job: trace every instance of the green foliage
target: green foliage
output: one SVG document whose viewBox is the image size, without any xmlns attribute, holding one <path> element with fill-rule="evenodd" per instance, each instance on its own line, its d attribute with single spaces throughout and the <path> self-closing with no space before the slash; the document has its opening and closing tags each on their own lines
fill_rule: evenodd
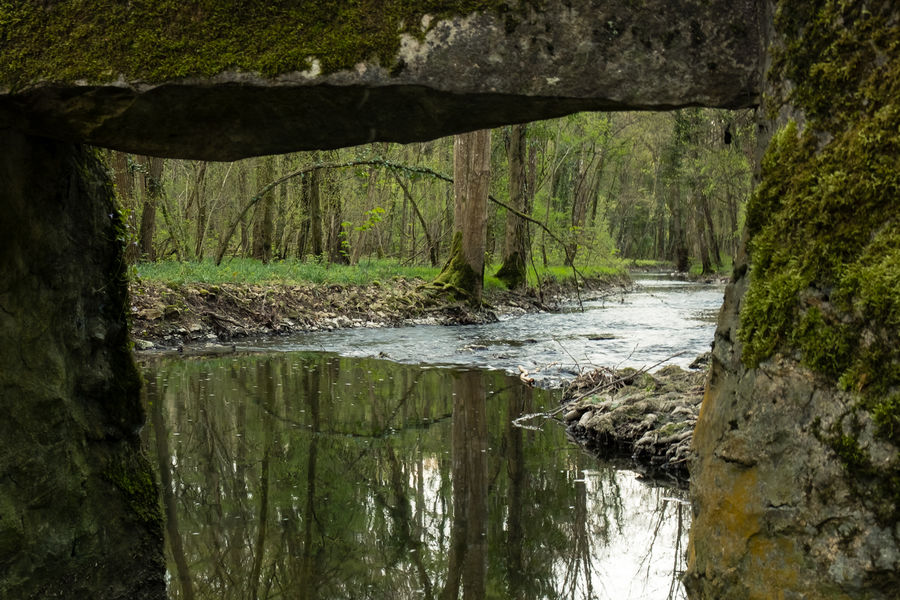
<svg viewBox="0 0 900 600">
<path fill-rule="evenodd" d="M 385 209 L 376 206 L 376 207 L 365 212 L 365 216 L 366 218 L 362 225 L 353 228 L 356 231 L 363 232 L 374 228 L 379 223 L 382 221 Z"/>
<path fill-rule="evenodd" d="M 428 0 L 417 2 L 390 0 L 373 5 L 367 2 L 298 2 L 290 0 L 259 2 L 220 1 L 180 2 L 172 0 L 121 2 L 110 0 L 61 0 L 53 2 L 0 2 L 0 51 L 5 59 L 0 64 L 0 81 L 15 88 L 37 81 L 73 81 L 110 82 L 122 75 L 127 79 L 157 82 L 192 76 L 211 76 L 224 71 L 252 72 L 268 76 L 313 69 L 314 62 L 325 73 L 350 68 L 361 61 L 374 60 L 391 69 L 403 34 L 423 35 L 423 16 L 441 17 L 508 8 L 508 3 L 495 0 Z"/>
<path fill-rule="evenodd" d="M 345 257 L 349 259 L 350 243 L 348 237 L 348 230 L 353 224 L 349 221 L 343 221 L 341 224 L 341 228 L 339 232 L 340 246 L 340 253 Z"/>
</svg>

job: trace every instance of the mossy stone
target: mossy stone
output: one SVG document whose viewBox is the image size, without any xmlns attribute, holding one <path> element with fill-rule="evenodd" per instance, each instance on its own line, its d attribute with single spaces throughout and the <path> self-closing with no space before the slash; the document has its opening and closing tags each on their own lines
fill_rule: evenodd
<svg viewBox="0 0 900 600">
<path fill-rule="evenodd" d="M 773 50 L 772 80 L 784 82 L 768 99 L 770 116 L 789 106 L 806 116 L 803 126 L 791 119 L 773 136 L 761 165 L 761 181 L 749 204 L 747 219 L 752 270 L 741 318 L 744 363 L 751 368 L 778 353 L 797 355 L 802 363 L 859 399 L 849 412 L 863 411 L 877 420 L 879 435 L 896 443 L 900 386 L 900 217 L 900 32 L 894 2 L 819 2 L 808 3 L 778 2 L 775 23 L 785 42 Z M 900 498 L 896 478 L 859 467 L 868 463 L 845 431 L 828 438 L 850 473 L 859 478 L 863 490 L 875 476 L 883 493 Z M 900 513 L 896 506 L 891 518 Z"/>
<path fill-rule="evenodd" d="M 88 81 L 94 83 L 114 81 L 121 75 L 128 80 L 159 82 L 185 77 L 209 77 L 225 71 L 251 72 L 268 76 L 315 69 L 325 73 L 350 68 L 363 61 L 376 61 L 389 68 L 393 65 L 403 32 L 420 37 L 425 31 L 423 16 L 438 18 L 481 11 L 510 12 L 512 3 L 504 0 L 427 0 L 415 2 L 400 0 L 305 1 L 301 0 L 245 1 L 234 0 L 183 2 L 171 0 L 119 2 L 112 0 L 60 0 L 52 2 L 5 2 L 0 5 L 0 50 L 5 58 L 0 65 L 0 81 L 15 88 L 39 81 Z"/>
</svg>

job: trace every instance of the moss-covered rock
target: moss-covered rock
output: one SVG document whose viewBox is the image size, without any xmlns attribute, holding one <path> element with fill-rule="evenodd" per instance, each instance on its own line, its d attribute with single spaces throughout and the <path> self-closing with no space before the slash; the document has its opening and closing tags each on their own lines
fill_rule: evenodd
<svg viewBox="0 0 900 600">
<path fill-rule="evenodd" d="M 139 399 L 140 379 L 132 358 L 127 327 L 128 302 L 119 218 L 107 172 L 90 149 L 5 132 L 0 137 L 0 211 L 0 365 L 0 528 L 0 598 L 131 598 L 160 600 L 165 597 L 162 532 L 156 485 L 137 436 L 145 419 Z"/>
<path fill-rule="evenodd" d="M 775 2 L 763 128 L 771 134 L 761 164 L 759 184 L 747 209 L 748 264 L 738 264 L 721 313 L 713 355 L 711 379 L 694 438 L 699 457 L 692 468 L 693 522 L 688 587 L 697 598 L 757 598 L 795 595 L 820 598 L 890 598 L 900 586 L 900 446 L 898 406 L 900 402 L 900 147 L 900 10 L 894 1 Z"/>
<path fill-rule="evenodd" d="M 269 76 L 302 71 L 330 73 L 354 67 L 357 63 L 374 62 L 393 67 L 403 33 L 422 37 L 429 23 L 443 17 L 490 10 L 503 15 L 512 9 L 506 0 L 343 1 L 305 2 L 294 0 L 250 2 L 232 0 L 185 2 L 173 0 L 126 2 L 110 0 L 63 0 L 50 3 L 36 2 L 5 2 L 0 9 L 4 61 L 0 65 L 0 80 L 12 86 L 26 85 L 38 80 L 108 82 L 123 76 L 126 80 L 161 82 L 184 77 L 212 77 L 225 71 L 241 71 Z"/>
<path fill-rule="evenodd" d="M 789 104 L 806 118 L 802 128 L 792 119 L 775 134 L 762 161 L 761 181 L 748 208 L 749 246 L 752 266 L 751 281 L 741 319 L 744 364 L 753 367 L 777 353 L 796 353 L 803 364 L 855 396 L 849 411 L 862 411 L 888 425 L 899 419 L 895 412 L 900 394 L 900 249 L 900 27 L 893 2 L 817 2 L 798 7 L 793 3 L 779 4 L 775 22 L 785 41 L 773 50 L 774 61 L 770 77 L 792 82 L 790 88 L 779 86 L 770 98 L 770 114 Z M 842 456 L 849 433 L 843 430 L 824 435 Z M 891 491 L 898 478 L 888 476 L 879 489 L 900 501 L 900 487 Z M 848 461 L 848 470 L 868 480 L 874 473 L 853 467 Z M 896 435 L 891 426 L 878 429 L 888 439 Z M 888 517 L 895 521 L 900 515 L 899 503 Z"/>
<path fill-rule="evenodd" d="M 238 1 L 57 0 L 39 3 L 19 0 L 0 4 L 0 125 L 46 136 L 156 155 L 219 159 L 319 148 L 329 148 L 382 140 L 406 142 L 520 121 L 536 120 L 588 109 L 689 105 L 748 106 L 758 101 L 759 16 L 756 4 L 729 0 L 614 0 L 600 4 L 591 0 L 470 0 Z"/>
</svg>

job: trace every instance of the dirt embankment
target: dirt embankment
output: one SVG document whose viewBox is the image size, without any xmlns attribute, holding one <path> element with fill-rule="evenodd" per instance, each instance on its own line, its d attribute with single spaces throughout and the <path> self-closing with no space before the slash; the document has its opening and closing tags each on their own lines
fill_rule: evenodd
<svg viewBox="0 0 900 600">
<path fill-rule="evenodd" d="M 693 433 L 703 396 L 707 371 L 702 357 L 691 366 L 704 367 L 687 371 L 675 365 L 667 366 L 652 374 L 631 369 L 616 370 L 601 368 L 581 375 L 572 382 L 564 393 L 564 417 L 569 433 L 580 443 L 595 453 L 603 455 L 631 456 L 634 461 L 653 474 L 663 473 L 683 480 L 687 479 Z"/>
<path fill-rule="evenodd" d="M 554 309 L 557 302 L 574 290 L 557 284 L 545 285 L 540 293 L 487 292 L 485 296 L 486 307 L 475 311 L 468 304 L 443 300 L 422 289 L 423 281 L 398 278 L 384 283 L 376 283 L 365 286 L 345 285 L 223 284 L 165 284 L 157 282 L 137 281 L 131 283 L 132 334 L 137 350 L 162 350 L 178 348 L 214 349 L 241 339 L 305 331 L 328 330 L 352 327 L 387 327 L 421 323 L 448 324 L 469 324 L 495 321 L 498 314 L 521 313 Z M 585 295 L 625 289 L 629 282 L 627 278 L 589 281 L 581 290 Z"/>
</svg>

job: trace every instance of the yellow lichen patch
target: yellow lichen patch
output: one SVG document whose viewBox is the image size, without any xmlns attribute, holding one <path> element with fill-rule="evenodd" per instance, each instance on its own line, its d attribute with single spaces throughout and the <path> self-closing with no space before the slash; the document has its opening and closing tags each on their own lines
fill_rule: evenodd
<svg viewBox="0 0 900 600">
<path fill-rule="evenodd" d="M 763 505 L 763 500 L 761 496 L 758 470 L 736 468 L 726 463 L 717 461 L 706 468 L 706 483 L 699 491 L 700 500 L 705 509 L 700 519 L 705 523 L 704 529 L 709 533 L 704 544 L 717 550 L 714 554 L 703 553 L 708 556 L 716 556 L 718 560 L 725 564 L 738 564 L 746 554 L 749 541 L 761 531 L 762 514 L 760 510 Z"/>
<path fill-rule="evenodd" d="M 744 570 L 755 575 L 746 581 L 748 592 L 747 600 L 773 600 L 787 597 L 784 594 L 798 589 L 799 574 L 805 570 L 803 557 L 797 546 L 795 541 L 784 537 L 773 538 L 756 536 L 749 541 L 747 555 L 745 559 L 749 564 Z M 778 582 L 778 595 L 773 597 L 773 589 L 772 582 Z"/>
</svg>

